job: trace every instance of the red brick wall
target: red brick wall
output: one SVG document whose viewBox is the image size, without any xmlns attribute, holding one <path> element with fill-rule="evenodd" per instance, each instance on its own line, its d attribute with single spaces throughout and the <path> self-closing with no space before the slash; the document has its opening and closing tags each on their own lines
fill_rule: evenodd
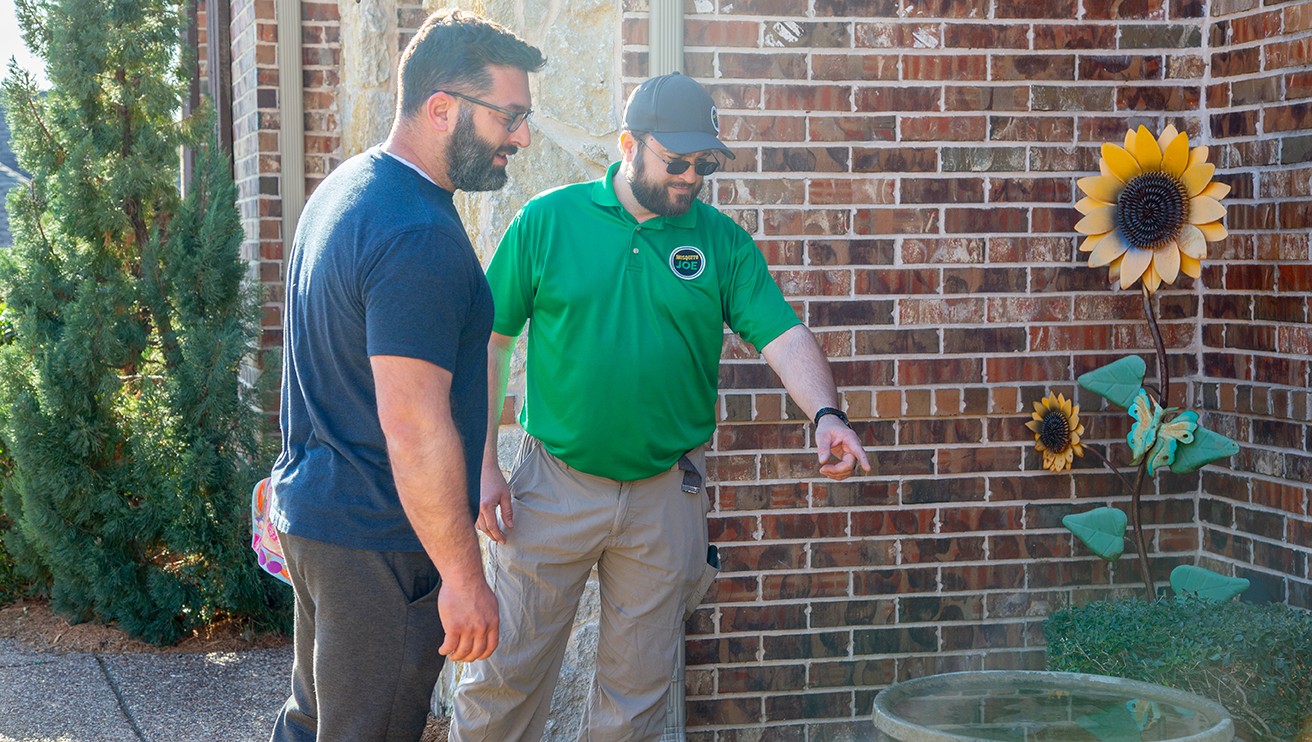
<svg viewBox="0 0 1312 742">
<path fill-rule="evenodd" d="M 1204 549 L 1226 567 L 1261 584 L 1274 600 L 1312 609 L 1312 590 L 1307 547 L 1312 544 L 1312 520 L 1308 516 L 1309 485 L 1312 481 L 1312 406 L 1308 391 L 1312 336 L 1309 313 L 1312 267 L 1309 261 L 1309 228 L 1312 198 L 1312 3 L 1263 4 L 1249 0 L 1214 5 L 1208 40 L 1219 51 L 1211 57 L 1211 82 L 1206 91 L 1218 163 L 1235 192 L 1228 222 L 1233 235 L 1204 270 L 1206 289 L 1202 327 L 1203 403 L 1218 427 L 1241 443 L 1241 451 L 1227 466 L 1205 472 L 1200 507 Z"/>
<path fill-rule="evenodd" d="M 341 162 L 341 135 L 337 114 L 340 109 L 339 88 L 342 51 L 340 45 L 340 19 L 336 2 L 303 2 L 302 7 L 302 58 L 304 91 L 303 100 L 305 148 L 305 192 L 307 200 L 316 186 Z"/>
<path fill-rule="evenodd" d="M 283 297 L 281 207 L 279 136 L 280 122 L 278 97 L 277 32 L 274 0 L 235 0 L 231 7 L 233 131 L 234 170 L 240 211 L 246 236 L 241 253 L 251 266 L 251 280 L 258 283 L 264 291 L 261 324 L 263 331 L 261 349 L 267 351 L 280 348 L 282 340 L 281 317 Z M 276 414 L 276 402 L 274 398 L 271 413 Z"/>
<path fill-rule="evenodd" d="M 204 0 L 198 0 L 196 13 L 197 17 L 197 56 L 196 60 L 199 89 L 203 92 L 207 90 L 208 82 L 208 70 L 207 47 L 208 39 L 206 13 Z"/>
<path fill-rule="evenodd" d="M 756 739 L 765 726 L 770 739 L 826 739 L 866 726 L 874 693 L 887 683 L 934 672 L 1043 666 L 1042 620 L 1052 609 L 1136 588 L 1139 576 L 1131 554 L 1113 567 L 1092 556 L 1060 526 L 1063 514 L 1126 500 L 1092 454 L 1059 476 L 1043 472 L 1025 423 L 1032 402 L 1050 391 L 1078 397 L 1089 439 L 1124 461 L 1129 417 L 1072 384 L 1075 376 L 1133 351 L 1153 360 L 1139 292 L 1109 289 L 1104 272 L 1082 266 L 1073 235 L 1076 178 L 1097 172 L 1097 147 L 1141 123 L 1156 131 L 1171 122 L 1205 145 L 1237 190 L 1227 223 L 1237 236 L 1212 247 L 1203 282 L 1184 281 L 1159 295 L 1177 403 L 1245 415 L 1208 415 L 1209 424 L 1246 442 L 1234 472 L 1160 476 L 1145 499 L 1157 579 L 1199 556 L 1205 530 L 1208 550 L 1256 567 L 1306 606 L 1307 542 L 1307 400 L 1308 182 L 1308 4 L 1247 0 L 1015 1 L 989 0 L 717 0 L 685 5 L 685 65 L 716 97 L 725 138 L 739 143 L 729 173 L 713 180 L 712 201 L 754 235 L 795 308 L 824 343 L 855 426 L 879 463 L 873 476 L 837 485 L 816 477 L 810 427 L 769 370 L 735 337 L 726 342 L 712 479 L 718 482 L 711 530 L 724 558 L 721 578 L 689 626 L 689 724 L 698 742 Z M 630 87 L 646 75 L 646 5 L 629 0 L 624 18 L 624 75 Z"/>
<path fill-rule="evenodd" d="M 285 253 L 282 234 L 281 165 L 279 134 L 281 127 L 277 57 L 278 32 L 274 0 L 232 0 L 234 154 L 240 206 L 247 236 L 242 255 L 252 263 L 253 279 L 259 281 L 266 294 L 262 310 L 263 348 L 269 350 L 281 348 L 284 286 L 283 264 Z M 301 2 L 303 119 L 305 148 L 305 197 L 344 159 L 339 115 L 340 107 L 341 23 L 336 2 Z M 418 5 L 402 1 L 398 5 L 401 47 L 426 16 Z M 276 415 L 276 397 L 265 405 Z"/>
<path fill-rule="evenodd" d="M 247 237 L 243 247 L 243 257 L 251 262 L 253 279 L 264 289 L 261 323 L 263 330 L 262 349 L 269 351 L 281 348 L 284 287 L 281 183 L 279 76 L 277 61 L 278 33 L 274 0 L 232 0 L 234 158 L 240 208 Z M 301 2 L 303 120 L 305 144 L 305 197 L 343 160 L 339 96 L 341 56 L 339 15 L 336 2 Z M 406 2 L 398 3 L 402 47 L 425 16 L 418 7 Z M 277 398 L 266 400 L 266 408 L 271 415 L 277 414 Z M 205 36 L 201 34 L 203 65 Z"/>
</svg>

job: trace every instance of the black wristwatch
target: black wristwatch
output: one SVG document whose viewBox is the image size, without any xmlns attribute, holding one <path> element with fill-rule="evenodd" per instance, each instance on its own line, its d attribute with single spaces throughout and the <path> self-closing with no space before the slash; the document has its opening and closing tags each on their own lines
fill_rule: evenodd
<svg viewBox="0 0 1312 742">
<path fill-rule="evenodd" d="M 818 410 L 814 418 L 814 423 L 818 425 L 821 418 L 826 415 L 833 415 L 839 418 L 845 426 L 850 428 L 850 424 L 846 415 L 839 409 L 831 407 L 824 407 Z"/>
</svg>

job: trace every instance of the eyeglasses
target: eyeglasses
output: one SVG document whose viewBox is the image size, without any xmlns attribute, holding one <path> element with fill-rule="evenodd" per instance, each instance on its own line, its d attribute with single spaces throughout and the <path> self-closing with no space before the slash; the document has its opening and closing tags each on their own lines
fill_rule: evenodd
<svg viewBox="0 0 1312 742">
<path fill-rule="evenodd" d="M 515 111 L 499 107 L 482 100 L 458 92 L 442 90 L 434 90 L 429 94 L 443 93 L 463 99 L 506 115 L 510 117 L 507 127 L 508 132 L 515 132 L 521 124 L 525 122 L 532 113 L 532 109 L 521 111 Z"/>
<path fill-rule="evenodd" d="M 717 171 L 721 164 L 718 159 L 703 160 L 693 163 L 680 159 L 670 161 L 666 160 L 653 150 L 641 138 L 634 139 L 666 165 L 666 172 L 673 175 L 683 174 L 691 166 L 697 176 L 707 176 Z"/>
</svg>

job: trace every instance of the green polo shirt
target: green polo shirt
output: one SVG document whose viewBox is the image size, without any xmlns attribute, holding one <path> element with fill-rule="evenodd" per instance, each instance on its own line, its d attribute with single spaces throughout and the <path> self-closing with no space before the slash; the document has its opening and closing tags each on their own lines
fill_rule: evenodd
<svg viewBox="0 0 1312 742">
<path fill-rule="evenodd" d="M 622 207 L 611 184 L 618 162 L 603 179 L 549 190 L 528 201 L 508 228 L 486 272 L 496 304 L 495 332 L 514 337 L 529 323 L 526 392 L 519 423 L 554 455 L 581 472 L 624 481 L 643 479 L 669 470 L 683 453 L 708 441 L 715 430 L 718 369 L 726 324 L 759 349 L 800 322 L 768 272 L 765 259 L 749 235 L 729 218 L 699 200 L 681 217 L 656 217 L 641 224 Z"/>
</svg>

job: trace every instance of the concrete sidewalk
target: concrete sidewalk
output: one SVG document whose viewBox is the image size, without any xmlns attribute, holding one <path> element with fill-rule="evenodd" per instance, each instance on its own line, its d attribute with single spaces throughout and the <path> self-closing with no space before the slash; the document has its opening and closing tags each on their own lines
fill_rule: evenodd
<svg viewBox="0 0 1312 742">
<path fill-rule="evenodd" d="M 266 742 L 275 716 L 288 695 L 292 652 L 290 648 L 202 654 L 53 654 L 33 651 L 12 640 L 0 640 L 0 742 Z"/>
</svg>

